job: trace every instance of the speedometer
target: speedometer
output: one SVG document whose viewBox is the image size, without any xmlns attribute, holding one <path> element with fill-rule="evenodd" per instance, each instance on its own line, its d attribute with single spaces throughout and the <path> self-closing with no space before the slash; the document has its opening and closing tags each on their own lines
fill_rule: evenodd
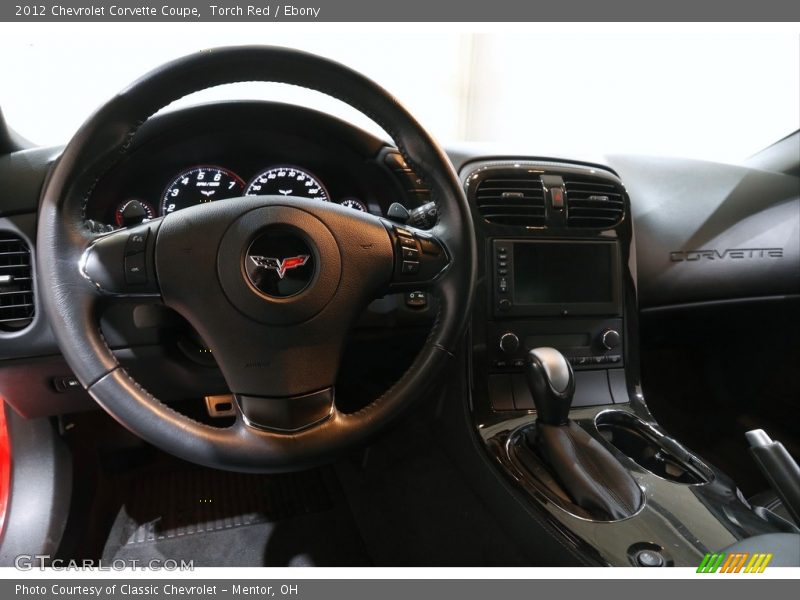
<svg viewBox="0 0 800 600">
<path fill-rule="evenodd" d="M 292 166 L 280 166 L 271 168 L 255 176 L 247 187 L 246 194 L 251 195 L 295 196 L 324 201 L 329 201 L 330 198 L 326 189 L 316 177 L 307 171 Z"/>
<path fill-rule="evenodd" d="M 241 196 L 244 188 L 244 181 L 230 170 L 214 166 L 198 166 L 180 173 L 169 185 L 165 191 L 162 199 L 161 214 L 165 216 L 178 210 L 198 204 L 229 198 Z"/>
</svg>

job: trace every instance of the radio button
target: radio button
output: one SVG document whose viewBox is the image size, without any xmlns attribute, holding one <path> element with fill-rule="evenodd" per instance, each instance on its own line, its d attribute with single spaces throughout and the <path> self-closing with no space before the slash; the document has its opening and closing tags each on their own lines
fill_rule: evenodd
<svg viewBox="0 0 800 600">
<path fill-rule="evenodd" d="M 499 342 L 499 346 L 502 351 L 506 353 L 512 353 L 516 351 L 519 347 L 519 339 L 516 334 L 511 332 L 507 332 L 501 336 Z"/>
<path fill-rule="evenodd" d="M 618 347 L 621 341 L 621 336 L 616 330 L 612 329 L 608 329 L 603 332 L 600 339 L 602 346 L 606 349 L 610 350 Z"/>
</svg>

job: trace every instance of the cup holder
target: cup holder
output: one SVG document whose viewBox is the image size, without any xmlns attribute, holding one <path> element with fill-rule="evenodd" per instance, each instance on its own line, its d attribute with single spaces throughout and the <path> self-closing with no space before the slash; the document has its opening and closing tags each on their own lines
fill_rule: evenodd
<svg viewBox="0 0 800 600">
<path fill-rule="evenodd" d="M 606 411 L 597 415 L 595 422 L 597 428 L 603 438 L 647 471 L 663 479 L 677 483 L 691 485 L 706 484 L 713 480 L 713 472 L 694 456 L 672 439 L 667 437 L 651 426 L 629 413 L 620 411 Z"/>
</svg>

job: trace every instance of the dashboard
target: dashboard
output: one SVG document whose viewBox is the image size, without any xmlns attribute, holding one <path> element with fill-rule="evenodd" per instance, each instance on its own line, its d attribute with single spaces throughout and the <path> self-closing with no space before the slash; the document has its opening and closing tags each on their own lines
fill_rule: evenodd
<svg viewBox="0 0 800 600">
<path fill-rule="evenodd" d="M 687 304 L 764 297 L 798 297 L 798 177 L 735 165 L 715 165 L 698 161 L 623 155 L 587 160 L 534 153 L 505 155 L 481 146 L 448 149 L 453 166 L 460 172 L 473 213 L 475 233 L 483 252 L 472 332 L 476 375 L 489 394 L 482 404 L 490 415 L 518 409 L 519 360 L 526 346 L 546 343 L 563 349 L 581 378 L 603 380 L 612 395 L 620 373 L 638 368 L 630 359 L 630 339 L 636 339 L 636 313 Z M 204 105 L 159 114 L 143 124 L 91 189 L 84 208 L 88 226 L 96 232 L 108 231 L 147 219 L 161 217 L 200 202 L 218 202 L 248 194 L 302 195 L 310 202 L 332 202 L 402 222 L 424 227 L 406 217 L 431 205 L 427 186 L 388 143 L 336 118 L 297 106 L 262 102 L 230 102 Z M 7 269 L 29 269 L 34 278 L 15 277 L 19 289 L 4 296 L 2 310 L 26 312 L 11 324 L 0 323 L 3 396 L 26 399 L 17 409 L 31 417 L 91 408 L 93 404 L 79 391 L 58 391 L 55 382 L 69 375 L 44 315 L 36 306 L 36 210 L 44 180 L 60 148 L 33 148 L 0 155 L 0 179 L 5 183 L 0 205 L 0 234 L 14 253 L 28 248 L 26 264 L 7 264 Z M 224 393 L 225 384 L 188 328 L 173 315 L 134 303 L 109 307 L 100 317 L 105 338 L 124 364 L 155 390 L 160 384 L 183 394 Z M 358 335 L 414 355 L 415 329 L 424 337 L 436 312 L 435 299 L 399 294 L 375 301 L 357 325 Z M 390 381 L 384 356 L 359 340 L 348 355 L 361 382 L 368 375 Z M 674 261 L 677 252 L 697 251 L 698 260 Z M 558 210 L 553 190 L 561 190 L 566 210 Z M 772 253 L 739 252 L 740 248 L 774 249 Z"/>
</svg>

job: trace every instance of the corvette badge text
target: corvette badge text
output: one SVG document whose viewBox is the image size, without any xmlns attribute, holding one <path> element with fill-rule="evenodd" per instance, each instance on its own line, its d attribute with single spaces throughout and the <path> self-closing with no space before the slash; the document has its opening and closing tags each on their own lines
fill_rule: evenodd
<svg viewBox="0 0 800 600">
<path fill-rule="evenodd" d="M 703 261 L 707 260 L 714 261 L 733 260 L 756 259 L 768 259 L 783 258 L 783 248 L 732 248 L 721 250 L 714 249 L 704 250 L 690 250 L 674 251 L 670 253 L 670 260 L 673 262 L 684 262 Z"/>
</svg>

